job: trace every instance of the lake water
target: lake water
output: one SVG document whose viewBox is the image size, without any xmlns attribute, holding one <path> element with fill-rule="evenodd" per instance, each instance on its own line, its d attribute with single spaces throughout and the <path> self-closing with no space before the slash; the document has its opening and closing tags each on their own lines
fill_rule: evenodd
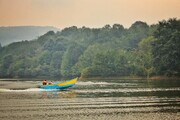
<svg viewBox="0 0 180 120">
<path fill-rule="evenodd" d="M 39 81 L 25 80 L 27 81 L 15 80 L 6 80 L 0 81 L 0 119 L 3 120 L 34 120 L 45 119 L 49 120 L 51 119 L 56 120 L 63 119 L 70 120 L 68 119 L 77 120 L 118 120 L 120 119 L 129 120 L 180 120 L 180 80 L 127 80 L 109 79 L 104 80 L 90 80 L 80 81 L 73 87 L 66 90 L 60 91 L 48 91 L 37 88 L 38 84 L 42 83 Z"/>
</svg>

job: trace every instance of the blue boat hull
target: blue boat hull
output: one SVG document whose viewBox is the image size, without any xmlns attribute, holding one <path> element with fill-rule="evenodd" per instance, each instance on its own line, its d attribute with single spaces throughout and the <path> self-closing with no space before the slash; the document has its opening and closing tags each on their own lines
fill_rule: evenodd
<svg viewBox="0 0 180 120">
<path fill-rule="evenodd" d="M 72 87 L 76 84 L 72 84 L 70 85 L 62 86 L 58 86 L 54 85 L 56 86 L 52 86 L 46 85 L 48 86 L 41 85 L 40 88 L 45 89 L 61 89 L 59 90 L 65 89 L 71 87 Z"/>
</svg>

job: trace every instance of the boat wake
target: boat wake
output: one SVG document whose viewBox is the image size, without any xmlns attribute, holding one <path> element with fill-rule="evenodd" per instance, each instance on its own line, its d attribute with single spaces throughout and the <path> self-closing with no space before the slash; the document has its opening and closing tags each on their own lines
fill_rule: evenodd
<svg viewBox="0 0 180 120">
<path fill-rule="evenodd" d="M 96 85 L 105 86 L 110 86 L 114 85 L 117 86 L 115 85 L 122 86 L 137 86 L 137 84 L 135 83 L 121 83 L 107 82 L 94 82 L 90 81 L 84 82 L 78 81 L 76 84 L 79 86 L 92 86 Z"/>
<path fill-rule="evenodd" d="M 136 88 L 132 89 L 124 88 L 120 88 L 116 89 L 90 89 L 80 90 L 76 90 L 76 92 L 81 93 L 131 93 L 140 92 L 138 93 L 143 92 L 162 92 L 166 91 L 164 92 L 173 91 L 180 91 L 180 88 L 152 88 L 154 89 L 150 88 Z"/>
<path fill-rule="evenodd" d="M 29 88 L 25 89 L 0 89 L 0 92 L 35 92 L 48 91 L 57 91 L 57 89 L 53 89 L 49 90 L 38 88 Z"/>
<path fill-rule="evenodd" d="M 85 82 L 80 82 L 80 81 L 76 84 L 79 85 L 83 85 L 81 86 L 87 85 L 85 86 L 89 85 L 87 86 L 92 85 L 114 85 L 119 83 L 115 83 L 101 82 L 93 82 L 89 81 Z"/>
</svg>

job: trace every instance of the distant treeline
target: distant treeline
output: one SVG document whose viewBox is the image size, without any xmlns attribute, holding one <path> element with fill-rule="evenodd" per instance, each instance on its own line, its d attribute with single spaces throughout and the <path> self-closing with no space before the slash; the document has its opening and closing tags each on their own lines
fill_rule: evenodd
<svg viewBox="0 0 180 120">
<path fill-rule="evenodd" d="M 115 24 L 112 26 L 106 25 L 102 28 L 89 28 L 85 27 L 79 28 L 75 26 L 63 29 L 62 31 L 56 32 L 50 31 L 37 39 L 30 41 L 16 42 L 4 47 L 0 47 L 0 77 L 39 77 L 43 76 L 60 77 L 70 77 L 74 76 L 93 77 L 132 76 L 140 76 L 145 77 L 161 75 L 168 76 L 180 76 L 180 19 L 170 19 L 161 21 L 157 24 L 148 26 L 145 22 L 137 21 L 128 29 L 119 24 Z"/>
<path fill-rule="evenodd" d="M 13 42 L 16 42 L 24 40 L 31 40 L 37 38 L 37 37 L 42 35 L 46 33 L 51 30 L 54 31 L 58 31 L 59 29 L 54 27 L 48 26 L 14 26 L 10 27 L 0 27 L 0 42 L 2 46 L 8 45 L 9 44 Z"/>
</svg>

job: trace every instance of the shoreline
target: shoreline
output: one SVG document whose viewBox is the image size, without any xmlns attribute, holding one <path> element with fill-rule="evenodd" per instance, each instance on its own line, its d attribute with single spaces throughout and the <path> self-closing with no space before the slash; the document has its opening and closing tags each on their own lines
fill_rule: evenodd
<svg viewBox="0 0 180 120">
<path fill-rule="evenodd" d="M 108 79 L 112 79 L 127 80 L 180 80 L 180 77 L 174 77 L 160 76 L 154 76 L 147 79 L 146 77 L 132 76 L 125 76 L 121 77 L 81 77 L 78 79 L 83 80 L 99 80 L 106 79 L 104 80 Z"/>
<path fill-rule="evenodd" d="M 106 77 L 81 77 L 83 76 L 79 77 L 79 80 L 83 80 L 81 81 L 88 80 L 99 80 L 106 79 L 104 80 L 111 79 L 117 80 L 115 79 L 122 80 L 180 80 L 180 77 L 175 77 L 159 76 L 153 76 L 147 79 L 146 77 L 134 76 L 122 76 L 110 77 L 112 76 Z M 40 77 L 30 78 L 26 77 L 28 78 L 18 78 L 14 77 L 16 78 L 0 78 L 0 81 L 24 81 L 22 80 L 27 81 L 32 81 L 30 80 L 34 81 L 35 78 L 37 82 L 38 81 L 42 81 L 44 79 L 50 79 L 51 77 L 43 78 L 45 77 L 39 78 Z M 55 78 L 53 76 L 52 79 L 56 79 L 63 80 L 66 78 Z M 67 79 L 69 79 L 68 77 Z"/>
</svg>

